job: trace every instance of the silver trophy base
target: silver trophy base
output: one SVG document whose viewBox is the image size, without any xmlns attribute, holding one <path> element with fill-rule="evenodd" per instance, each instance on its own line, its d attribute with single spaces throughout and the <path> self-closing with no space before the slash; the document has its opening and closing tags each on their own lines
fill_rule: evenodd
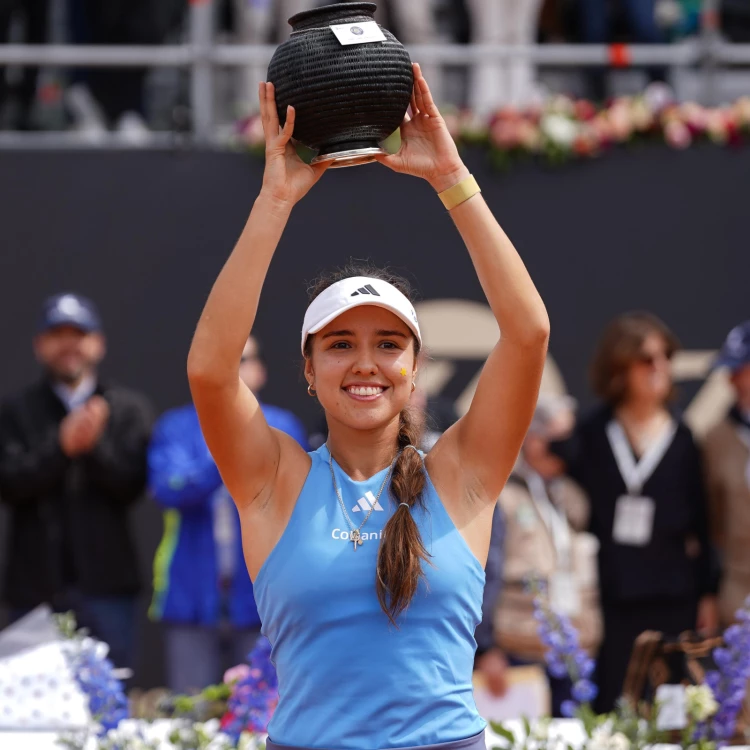
<svg viewBox="0 0 750 750">
<path fill-rule="evenodd" d="M 324 164 L 329 164 L 331 168 L 339 168 L 350 167 L 373 162 L 376 156 L 389 154 L 386 150 L 380 147 L 365 147 L 360 148 L 328 153 L 317 156 L 311 161 L 311 165 Z"/>
</svg>

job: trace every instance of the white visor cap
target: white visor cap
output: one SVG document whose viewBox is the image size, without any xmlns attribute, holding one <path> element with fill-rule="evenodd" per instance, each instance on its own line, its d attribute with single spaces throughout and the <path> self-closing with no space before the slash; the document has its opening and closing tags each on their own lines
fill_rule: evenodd
<svg viewBox="0 0 750 750">
<path fill-rule="evenodd" d="M 421 334 L 415 310 L 408 298 L 391 284 L 382 280 L 368 277 L 350 277 L 334 283 L 318 295 L 309 306 L 305 314 L 302 330 L 301 347 L 303 356 L 308 335 L 319 332 L 335 319 L 348 310 L 364 305 L 378 306 L 388 310 L 401 319 L 414 334 L 421 347 L 422 343 Z"/>
</svg>

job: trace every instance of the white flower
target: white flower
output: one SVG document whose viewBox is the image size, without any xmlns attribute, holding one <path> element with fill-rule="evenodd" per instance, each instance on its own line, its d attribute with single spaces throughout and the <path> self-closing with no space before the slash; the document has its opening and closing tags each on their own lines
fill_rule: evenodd
<svg viewBox="0 0 750 750">
<path fill-rule="evenodd" d="M 587 750 L 630 750 L 631 742 L 623 733 L 619 732 L 612 734 L 610 724 L 606 724 L 594 730 L 591 738 L 587 744 Z"/>
<path fill-rule="evenodd" d="M 698 686 L 689 686 L 685 688 L 686 706 L 688 716 L 698 722 L 702 722 L 716 713 L 719 707 L 711 689 L 708 685 L 700 685 Z"/>
<path fill-rule="evenodd" d="M 219 732 L 220 727 L 220 723 L 219 719 L 215 718 L 199 725 L 201 729 L 208 739 L 213 739 Z"/>
<path fill-rule="evenodd" d="M 577 123 L 565 116 L 553 113 L 547 114 L 542 118 L 540 125 L 541 129 L 545 136 L 558 145 L 565 147 L 571 147 L 577 136 L 579 131 Z"/>
<path fill-rule="evenodd" d="M 260 735 L 247 732 L 243 732 L 240 736 L 238 744 L 238 750 L 256 750 L 259 745 Z"/>
</svg>

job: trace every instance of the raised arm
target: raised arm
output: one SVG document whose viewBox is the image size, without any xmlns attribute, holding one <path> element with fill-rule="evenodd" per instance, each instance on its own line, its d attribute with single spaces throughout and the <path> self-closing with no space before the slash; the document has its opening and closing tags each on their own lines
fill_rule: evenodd
<svg viewBox="0 0 750 750">
<path fill-rule="evenodd" d="M 431 454 L 458 456 L 457 467 L 472 495 L 489 504 L 494 504 L 515 462 L 534 411 L 545 360 L 549 335 L 549 321 L 545 307 L 517 251 L 492 214 L 480 193 L 475 195 L 451 210 L 451 216 L 468 250 L 485 294 L 501 331 L 500 340 L 487 359 L 469 412 L 441 437 Z M 419 68 L 415 64 L 415 92 L 411 105 L 411 118 L 402 128 L 402 147 L 398 154 L 382 158 L 382 162 L 396 170 L 425 178 L 439 194 L 470 176 L 435 104 Z"/>
<path fill-rule="evenodd" d="M 294 126 L 294 109 L 289 108 L 284 129 L 280 130 L 272 84 L 264 83 L 259 88 L 262 121 L 266 140 L 266 164 L 262 188 L 240 237 L 212 289 L 198 324 L 188 358 L 188 379 L 204 436 L 227 488 L 238 505 L 248 504 L 269 488 L 280 461 L 281 446 L 289 441 L 267 425 L 256 398 L 238 377 L 242 351 L 255 320 L 259 298 L 269 265 L 295 203 L 303 197 L 325 171 L 325 166 L 310 167 L 298 157 L 290 141 Z"/>
</svg>

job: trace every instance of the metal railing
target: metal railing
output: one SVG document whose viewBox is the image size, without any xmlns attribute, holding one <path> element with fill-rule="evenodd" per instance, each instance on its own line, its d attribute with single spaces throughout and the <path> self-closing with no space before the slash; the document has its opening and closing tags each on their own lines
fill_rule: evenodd
<svg viewBox="0 0 750 750">
<path fill-rule="evenodd" d="M 213 0 L 192 0 L 190 5 L 188 41 L 184 44 L 153 46 L 0 45 L 0 65 L 33 65 L 69 67 L 159 67 L 185 68 L 190 70 L 190 100 L 192 112 L 192 136 L 197 143 L 209 144 L 215 141 L 215 118 L 214 73 L 220 67 L 240 67 L 252 64 L 267 65 L 276 49 L 273 45 L 247 46 L 215 43 Z M 560 67 L 580 67 L 613 65 L 621 67 L 656 65 L 674 67 L 699 66 L 705 75 L 704 99 L 712 101 L 716 69 L 724 65 L 750 65 L 750 44 L 731 44 L 723 42 L 717 30 L 715 0 L 706 0 L 703 29 L 699 36 L 680 43 L 659 45 L 554 44 L 513 46 L 443 44 L 408 46 L 412 58 L 421 62 L 468 66 L 485 61 L 524 57 L 535 64 Z M 51 133 L 38 141 L 54 142 Z M 0 137 L 1 145 L 9 139 Z"/>
</svg>

